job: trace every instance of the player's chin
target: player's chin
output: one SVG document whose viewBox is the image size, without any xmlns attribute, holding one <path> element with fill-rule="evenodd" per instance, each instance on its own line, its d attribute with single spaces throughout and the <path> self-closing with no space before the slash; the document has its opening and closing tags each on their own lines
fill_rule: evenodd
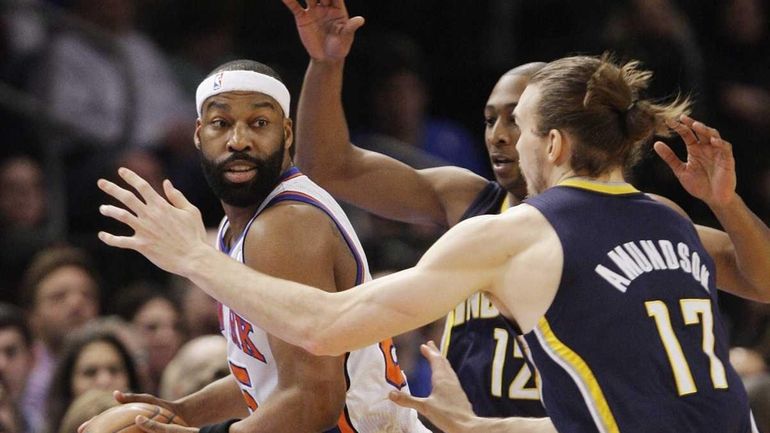
<svg viewBox="0 0 770 433">
<path fill-rule="evenodd" d="M 509 192 L 515 193 L 517 192 L 526 190 L 526 182 L 520 172 L 517 168 L 504 171 L 495 171 L 495 178 L 500 185 Z"/>
</svg>

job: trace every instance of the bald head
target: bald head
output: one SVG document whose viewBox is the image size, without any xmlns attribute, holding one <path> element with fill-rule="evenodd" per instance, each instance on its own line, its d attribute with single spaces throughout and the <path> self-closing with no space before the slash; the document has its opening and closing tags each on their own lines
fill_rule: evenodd
<svg viewBox="0 0 770 433">
<path fill-rule="evenodd" d="M 547 64 L 544 62 L 532 62 L 530 63 L 523 64 L 509 70 L 503 74 L 503 76 L 516 75 L 530 77 L 536 73 L 543 68 Z"/>
</svg>

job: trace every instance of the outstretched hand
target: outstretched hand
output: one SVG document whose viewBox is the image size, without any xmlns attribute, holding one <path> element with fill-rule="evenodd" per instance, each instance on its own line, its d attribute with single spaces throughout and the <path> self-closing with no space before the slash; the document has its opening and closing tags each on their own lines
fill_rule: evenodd
<svg viewBox="0 0 770 433">
<path fill-rule="evenodd" d="M 364 25 L 364 18 L 359 16 L 350 18 L 343 0 L 307 0 L 307 8 L 303 8 L 298 0 L 282 0 L 293 14 L 301 40 L 310 57 L 315 60 L 325 61 L 342 60 L 349 54 L 356 30 Z"/>
<path fill-rule="evenodd" d="M 688 193 L 701 200 L 713 208 L 728 205 L 736 198 L 736 183 L 735 162 L 732 151 L 732 145 L 721 137 L 717 130 L 687 116 L 683 115 L 678 122 L 671 122 L 667 124 L 681 136 L 685 144 L 687 152 L 687 161 L 681 161 L 667 144 L 659 141 L 654 144 L 654 148 L 657 153 L 669 166 L 679 181 Z"/>
<path fill-rule="evenodd" d="M 451 433 L 463 431 L 463 423 L 471 418 L 475 417 L 470 403 L 462 388 L 458 379 L 447 359 L 443 357 L 434 343 L 431 341 L 426 344 L 421 345 L 420 349 L 422 354 L 429 362 L 432 372 L 432 394 L 426 398 L 415 397 L 406 392 L 398 391 L 392 391 L 389 396 L 392 401 L 401 406 L 414 409 L 426 417 L 437 427 L 447 433 Z"/>
<path fill-rule="evenodd" d="M 156 192 L 145 180 L 129 169 L 119 168 L 118 175 L 137 191 L 137 193 L 124 189 L 112 182 L 102 179 L 97 182 L 99 188 L 125 205 L 127 209 L 109 205 L 102 205 L 99 209 L 102 214 L 125 224 L 134 230 L 134 236 L 118 236 L 104 232 L 98 232 L 99 239 L 110 246 L 135 250 L 143 255 L 159 267 L 169 272 L 185 276 L 185 268 L 202 248 L 210 248 L 207 243 L 205 230 L 199 210 L 187 200 L 181 192 L 172 186 L 171 182 L 166 179 L 163 183 L 165 198 Z"/>
</svg>

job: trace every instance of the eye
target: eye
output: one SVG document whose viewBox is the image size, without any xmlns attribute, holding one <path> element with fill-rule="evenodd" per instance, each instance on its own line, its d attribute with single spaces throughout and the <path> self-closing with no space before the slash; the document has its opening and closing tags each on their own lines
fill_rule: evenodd
<svg viewBox="0 0 770 433">
<path fill-rule="evenodd" d="M 255 126 L 259 128 L 263 128 L 267 126 L 268 125 L 268 121 L 267 120 L 263 118 L 258 118 L 254 123 Z"/>
<path fill-rule="evenodd" d="M 216 128 L 225 128 L 228 126 L 228 122 L 223 119 L 219 118 L 214 118 L 210 123 L 210 125 Z"/>
<path fill-rule="evenodd" d="M 485 127 L 489 128 L 493 127 L 498 118 L 490 116 L 485 116 L 484 121 Z"/>
<path fill-rule="evenodd" d="M 81 372 L 83 376 L 87 377 L 88 378 L 92 378 L 96 376 L 98 370 L 94 367 L 90 367 L 86 368 Z"/>
</svg>

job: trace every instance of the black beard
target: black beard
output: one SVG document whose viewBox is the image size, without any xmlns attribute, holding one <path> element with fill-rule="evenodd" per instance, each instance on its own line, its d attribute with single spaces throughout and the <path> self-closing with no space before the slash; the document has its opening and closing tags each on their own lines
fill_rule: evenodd
<svg viewBox="0 0 770 433">
<path fill-rule="evenodd" d="M 278 150 L 263 160 L 255 158 L 245 153 L 235 153 L 219 164 L 208 159 L 200 153 L 201 165 L 205 179 L 216 196 L 223 202 L 231 206 L 243 208 L 260 205 L 277 184 L 280 176 L 284 154 L 284 139 Z M 251 180 L 244 183 L 232 183 L 225 178 L 225 165 L 237 160 L 250 162 L 256 169 L 256 176 Z"/>
</svg>

